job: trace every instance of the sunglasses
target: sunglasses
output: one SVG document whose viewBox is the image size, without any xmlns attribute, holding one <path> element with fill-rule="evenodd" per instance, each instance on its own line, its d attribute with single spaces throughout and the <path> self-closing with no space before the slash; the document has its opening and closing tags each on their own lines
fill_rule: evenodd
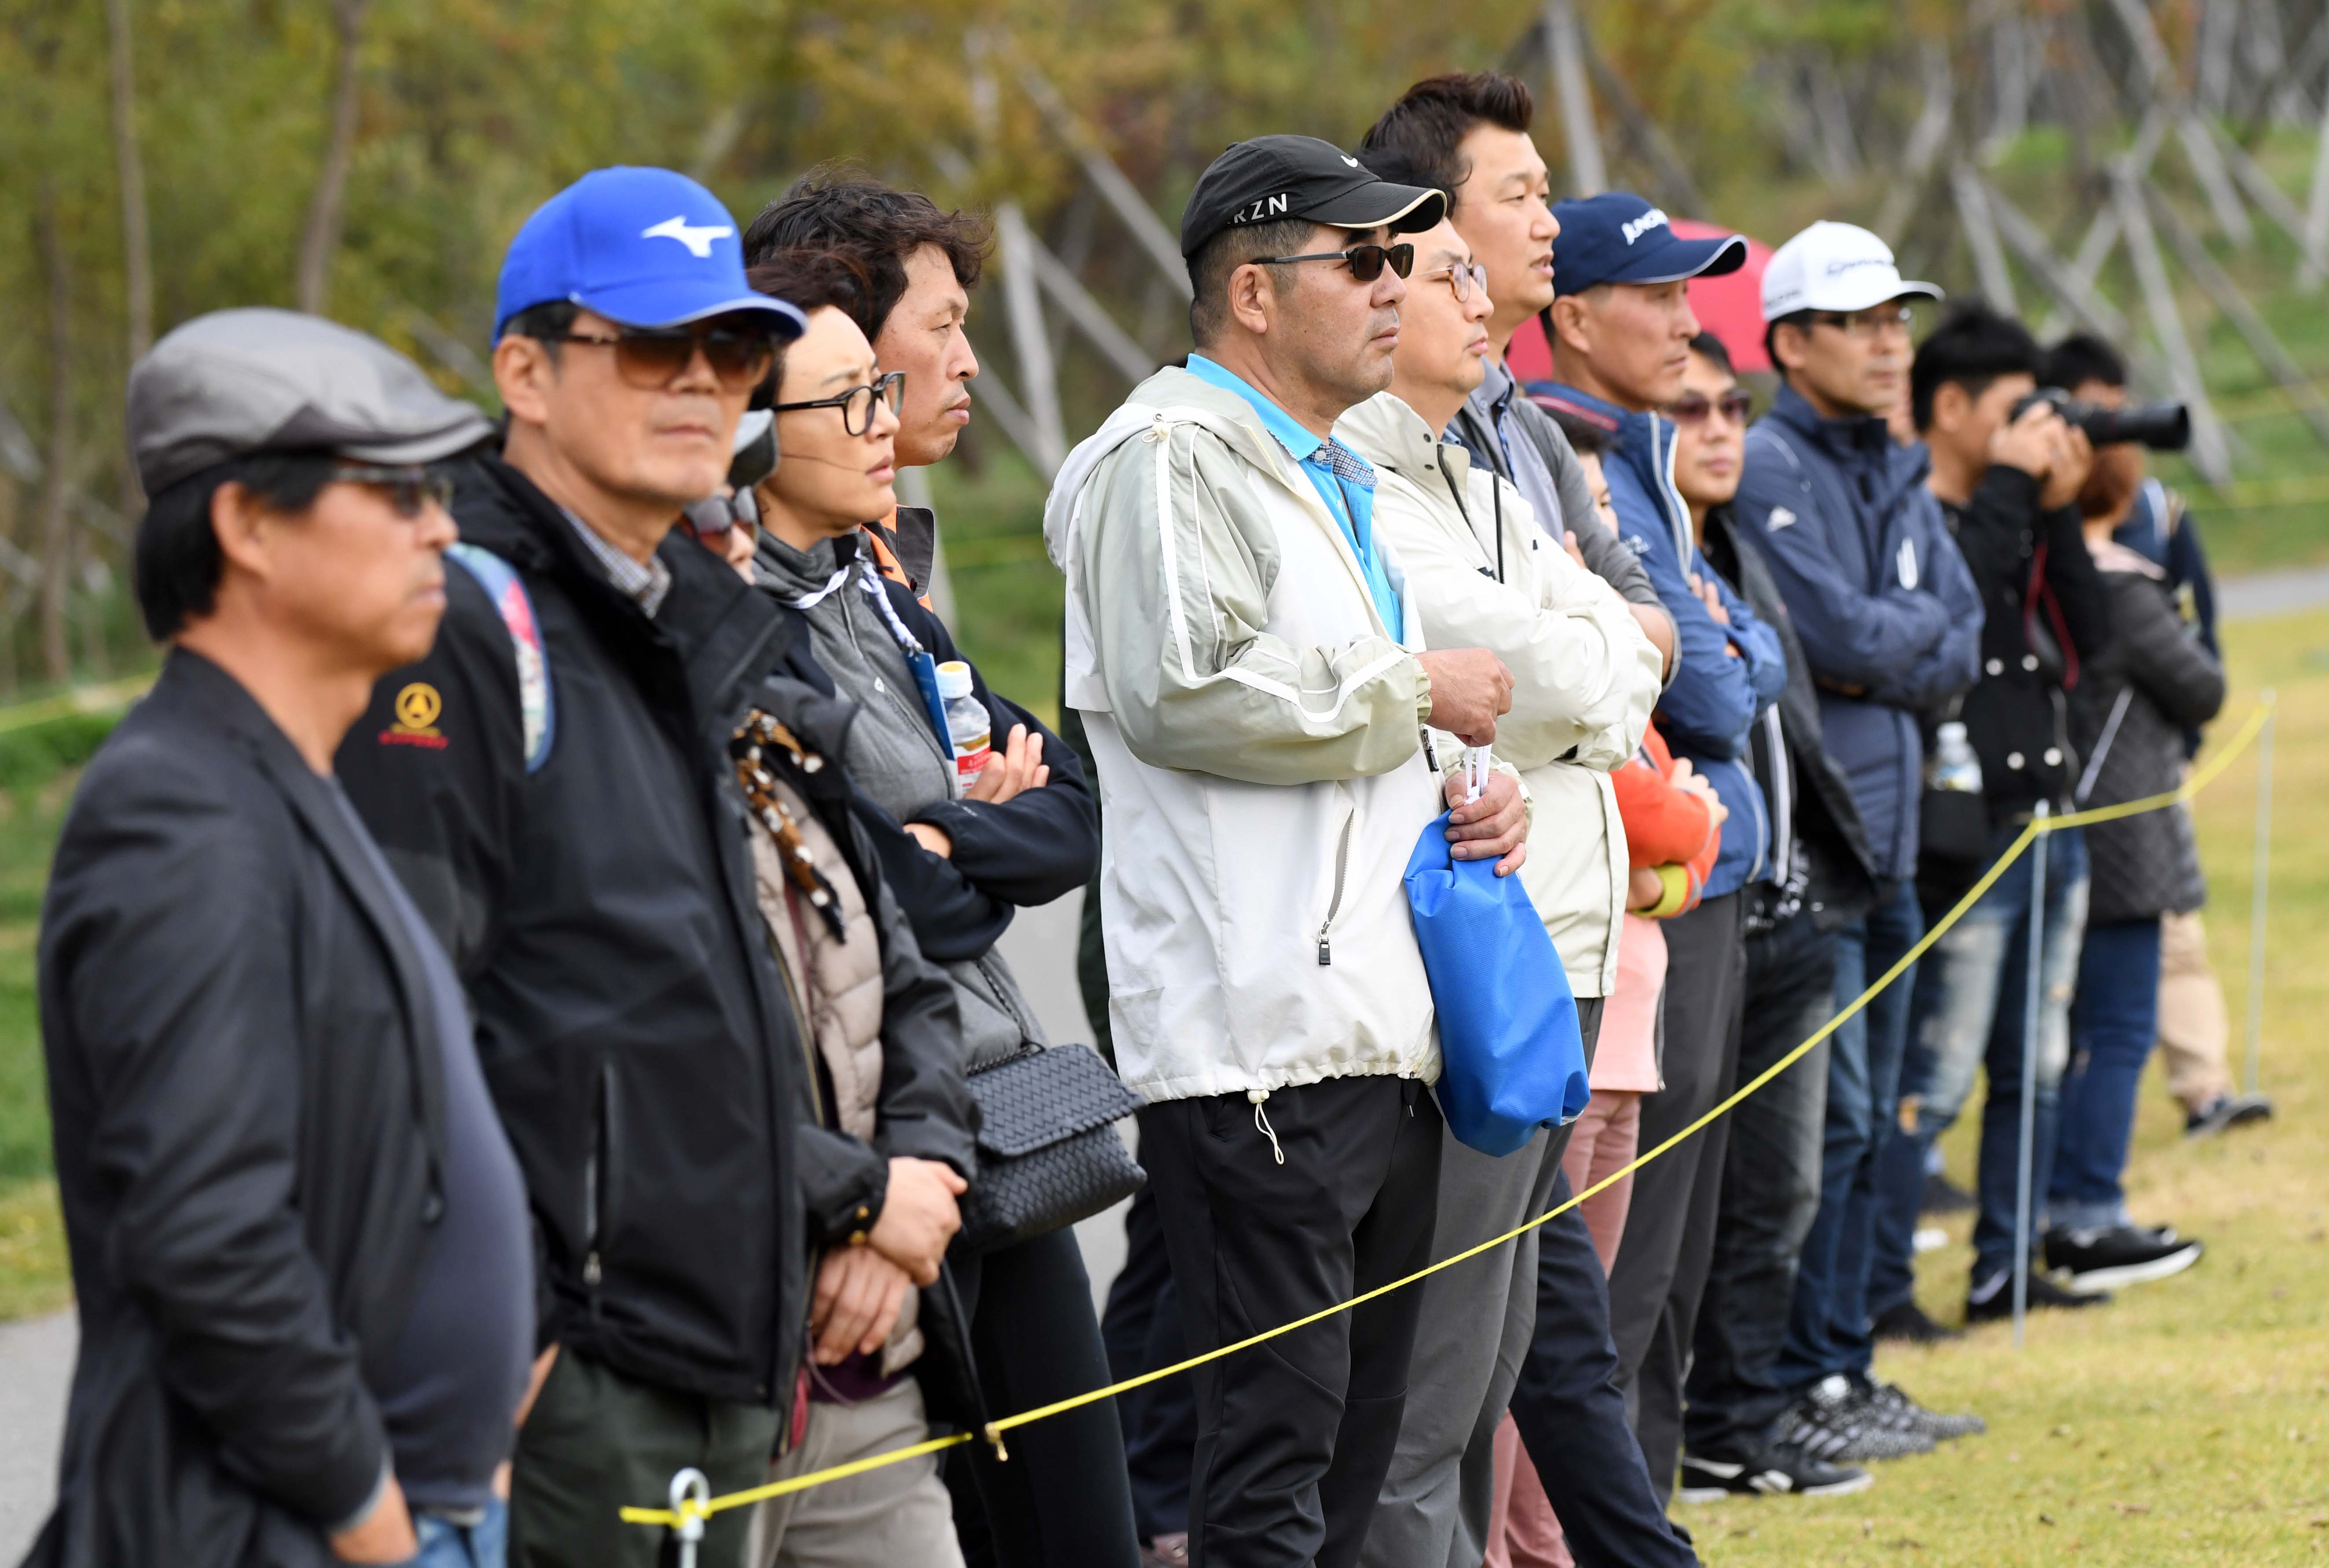
<svg viewBox="0 0 2329 1568">
<path fill-rule="evenodd" d="M 678 328 L 625 328 L 613 336 L 569 331 L 552 341 L 613 348 L 618 373 L 627 384 L 639 390 L 662 391 L 684 373 L 700 351 L 726 393 L 749 391 L 765 377 L 773 360 L 773 342 L 765 330 L 714 323 L 707 326 Z"/>
<path fill-rule="evenodd" d="M 894 371 L 878 377 L 873 383 L 854 387 L 824 399 L 771 404 L 771 411 L 779 412 L 829 408 L 841 409 L 845 433 L 853 437 L 867 433 L 877 398 L 893 416 L 899 410 L 905 373 Z"/>
<path fill-rule="evenodd" d="M 1717 409 L 1730 424 L 1744 426 L 1752 411 L 1752 396 L 1743 389 L 1735 388 L 1711 401 L 1701 392 L 1686 392 L 1663 411 L 1677 424 L 1693 425 L 1702 422 Z"/>
<path fill-rule="evenodd" d="M 451 477 L 420 465 L 389 466 L 343 464 L 333 468 L 329 477 L 335 482 L 356 484 L 383 490 L 398 516 L 408 520 L 418 519 L 430 505 L 449 511 L 455 489 Z"/>
<path fill-rule="evenodd" d="M 1896 327 L 1905 335 L 1912 333 L 1915 320 L 1913 309 L 1909 307 L 1887 305 L 1853 313 L 1813 311 L 1808 313 L 1814 324 L 1832 326 L 1855 338 L 1872 340 Z"/>
<path fill-rule="evenodd" d="M 1283 264 L 1306 261 L 1329 260 L 1345 262 L 1355 280 L 1370 284 L 1379 279 L 1387 264 L 1397 277 L 1407 279 L 1413 269 L 1414 244 L 1403 242 L 1392 245 L 1366 244 L 1338 251 L 1312 253 L 1287 256 L 1254 258 L 1259 264 Z"/>
</svg>

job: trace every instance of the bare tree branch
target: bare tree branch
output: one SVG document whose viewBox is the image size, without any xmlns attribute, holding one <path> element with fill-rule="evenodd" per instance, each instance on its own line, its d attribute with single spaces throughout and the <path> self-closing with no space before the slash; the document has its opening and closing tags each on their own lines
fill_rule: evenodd
<svg viewBox="0 0 2329 1568">
<path fill-rule="evenodd" d="M 341 239 L 346 180 L 353 159 L 360 104 L 358 68 L 362 30 L 372 0 L 332 0 L 333 20 L 338 43 L 338 58 L 326 144 L 304 225 L 295 276 L 295 298 L 299 309 L 321 315 L 327 302 L 330 269 Z"/>
</svg>

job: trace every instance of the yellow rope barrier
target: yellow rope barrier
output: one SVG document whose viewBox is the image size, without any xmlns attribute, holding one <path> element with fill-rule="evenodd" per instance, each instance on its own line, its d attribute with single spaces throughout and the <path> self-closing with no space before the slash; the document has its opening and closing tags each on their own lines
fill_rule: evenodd
<svg viewBox="0 0 2329 1568">
<path fill-rule="evenodd" d="M 619 1515 L 626 1523 L 678 1527 L 684 1515 L 698 1517 L 789 1494 L 963 1444 L 980 1435 L 1002 1450 L 1002 1433 L 1115 1396 L 1243 1351 L 1364 1304 L 1515 1240 L 1638 1170 L 1726 1115 L 1815 1047 L 1900 978 L 1976 903 L 2040 835 L 2126 817 L 2184 802 L 2210 784 L 2258 735 L 2273 706 L 2269 695 L 2254 708 L 2228 743 L 2177 789 L 2132 801 L 2032 821 L 1974 885 L 1907 953 L 1818 1030 L 1688 1126 L 1551 1210 L 1497 1236 L 1334 1306 L 1173 1365 L 989 1422 L 979 1434 L 961 1432 L 700 1502 L 690 1499 L 680 1509 L 624 1507 Z"/>
</svg>

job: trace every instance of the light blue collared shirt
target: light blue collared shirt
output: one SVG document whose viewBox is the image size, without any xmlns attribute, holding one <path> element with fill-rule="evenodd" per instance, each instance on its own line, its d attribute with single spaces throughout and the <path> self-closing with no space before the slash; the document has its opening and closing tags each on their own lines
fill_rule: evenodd
<svg viewBox="0 0 2329 1568">
<path fill-rule="evenodd" d="M 1299 464 L 1342 530 L 1360 564 L 1379 617 L 1394 640 L 1403 640 L 1403 614 L 1380 552 L 1375 549 L 1372 535 L 1372 514 L 1375 478 L 1372 468 L 1341 443 L 1322 440 L 1242 378 L 1200 354 L 1191 354 L 1186 363 L 1189 372 L 1213 385 L 1241 396 L 1253 407 L 1266 429 Z"/>
</svg>

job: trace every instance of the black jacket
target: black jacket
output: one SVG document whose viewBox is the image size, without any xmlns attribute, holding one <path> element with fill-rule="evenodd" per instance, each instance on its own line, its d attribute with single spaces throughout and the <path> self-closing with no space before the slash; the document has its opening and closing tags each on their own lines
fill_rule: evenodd
<svg viewBox="0 0 2329 1568">
<path fill-rule="evenodd" d="M 2098 553 L 2101 581 L 2107 587 L 2117 634 L 2107 649 L 2089 666 L 2071 703 L 2070 732 L 2086 760 L 2079 791 L 2084 807 L 2109 806 L 2164 793 L 2179 786 L 2186 760 L 2183 734 L 2215 718 L 2226 694 L 2224 673 L 2177 613 L 2160 569 L 2125 546 L 2111 543 Z M 2137 920 L 2199 907 L 2204 899 L 2190 815 L 2181 805 L 2090 826 L 2086 831 L 2090 863 L 2089 923 Z"/>
<path fill-rule="evenodd" d="M 382 1419 L 368 1389 L 394 1349 L 439 1196 L 444 1119 L 441 1060 L 423 970 L 344 808 L 243 688 L 211 662 L 181 650 L 90 764 L 64 827 L 45 900 L 39 950 L 40 997 L 57 1164 L 80 1318 L 80 1350 L 67 1420 L 58 1507 L 27 1561 L 40 1568 L 192 1568 L 328 1563 L 321 1530 L 343 1524 L 368 1502 L 389 1459 Z"/>
<path fill-rule="evenodd" d="M 1994 464 L 1965 507 L 1943 501 L 1941 510 L 1980 592 L 1985 613 L 1981 639 L 1981 675 L 1957 711 L 1981 764 L 1985 801 L 1993 827 L 2020 823 L 2041 798 L 2062 810 L 2081 765 L 2069 730 L 2067 694 L 2077 691 L 2112 637 L 2110 600 L 2086 546 L 2076 505 L 2041 512 L 2039 481 L 2020 468 Z"/>
<path fill-rule="evenodd" d="M 520 574 L 547 655 L 554 736 L 539 771 L 526 771 L 517 663 L 510 629 L 473 576 L 449 569 L 447 615 L 429 658 L 387 678 L 338 757 L 338 772 L 416 902 L 445 940 L 471 996 L 481 1061 L 527 1181 L 536 1234 L 540 1336 L 653 1385 L 731 1402 L 776 1403 L 787 1397 L 808 1312 L 808 1263 L 816 1248 L 879 1209 L 887 1164 L 868 1146 L 816 1126 L 806 1057 L 759 920 L 744 813 L 727 745 L 751 694 L 779 658 L 789 627 L 778 609 L 684 534 L 659 547 L 672 586 L 654 619 L 613 587 L 561 512 L 516 469 L 488 457 L 464 474 L 454 508 L 465 540 L 494 553 Z M 404 709 L 429 718 L 418 744 L 398 699 L 417 684 L 434 697 Z"/>
<path fill-rule="evenodd" d="M 1776 579 L 1758 551 L 1738 548 L 1736 517 L 1727 505 L 1709 512 L 1701 546 L 1710 563 L 1734 582 L 1753 613 L 1775 629 L 1785 653 L 1787 675 L 1780 697 L 1756 724 L 1750 737 L 1750 756 L 1774 814 L 1775 862 L 1781 829 L 1791 827 L 1806 883 L 1800 896 L 1821 930 L 1835 930 L 1862 916 L 1875 900 L 1880 872 L 1847 776 L 1825 746 L 1818 693 Z M 1786 768 L 1776 765 L 1772 743 L 1774 727 L 1784 741 Z M 1778 799 L 1782 787 L 1788 798 L 1787 821 L 1781 822 Z"/>
</svg>

